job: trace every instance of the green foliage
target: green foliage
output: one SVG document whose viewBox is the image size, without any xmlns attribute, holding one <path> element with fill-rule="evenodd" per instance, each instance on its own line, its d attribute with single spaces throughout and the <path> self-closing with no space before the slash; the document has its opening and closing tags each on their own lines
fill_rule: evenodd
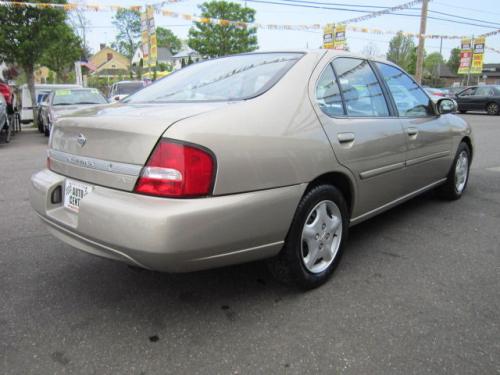
<svg viewBox="0 0 500 375">
<path fill-rule="evenodd" d="M 216 25 L 208 23 L 195 22 L 193 27 L 189 30 L 188 46 L 203 56 L 212 57 L 218 57 L 238 53 L 254 51 L 258 48 L 256 32 L 256 28 L 248 28 L 238 27 L 231 25 Z M 198 5 L 201 11 L 201 17 L 222 19 L 234 21 L 247 22 L 254 22 L 255 18 L 255 10 L 231 2 L 215 0 Z"/>
<path fill-rule="evenodd" d="M 63 9 L 24 7 L 14 7 L 0 6 L 0 58 L 11 63 L 16 63 L 25 68 L 29 67 L 33 70 L 34 65 L 40 63 L 45 50 L 59 37 L 57 27 L 65 24 L 66 15 Z M 66 3 L 66 1 L 54 0 L 53 3 Z M 33 1 L 41 4 L 47 1 Z"/>
<path fill-rule="evenodd" d="M 450 57 L 447 62 L 447 66 L 448 66 L 452 73 L 457 74 L 458 69 L 460 65 L 460 55 L 461 49 L 459 48 L 453 48 L 450 53 Z"/>
<path fill-rule="evenodd" d="M 119 30 L 115 41 L 111 46 L 115 49 L 131 60 L 139 44 L 140 30 L 141 29 L 140 12 L 138 11 L 126 9 L 119 9 L 113 18 L 112 24 Z"/>
<path fill-rule="evenodd" d="M 439 66 L 445 62 L 442 56 L 439 52 L 435 52 L 430 54 L 425 58 L 424 63 L 425 74 L 428 82 L 430 85 L 436 87 L 440 85 L 440 79 Z"/>
<path fill-rule="evenodd" d="M 72 28 L 65 23 L 54 26 L 54 31 L 56 31 L 58 36 L 45 50 L 42 56 L 41 64 L 46 66 L 55 73 L 55 80 L 56 82 L 66 73 L 72 70 L 74 62 L 78 60 L 82 54 L 82 45 L 80 39 L 75 34 Z"/>
<path fill-rule="evenodd" d="M 388 60 L 393 62 L 405 70 L 409 71 L 412 63 L 412 54 L 415 49 L 415 44 L 412 37 L 408 36 L 405 36 L 402 32 L 398 32 L 391 40 L 389 44 L 389 49 L 386 56 Z"/>
<path fill-rule="evenodd" d="M 162 27 L 156 27 L 157 43 L 157 47 L 164 47 L 169 48 L 173 55 L 180 51 L 182 44 L 181 40 L 170 30 Z"/>
<path fill-rule="evenodd" d="M 59 38 L 58 31 L 58 26 L 65 24 L 66 16 L 65 10 L 52 8 L 23 7 L 9 6 L 0 6 L 0 59 L 10 63 L 15 63 L 23 69 L 26 75 L 32 101 L 35 102 L 34 75 L 34 67 L 41 62 L 45 51 Z M 52 0 L 49 2 L 62 4 L 67 2 L 64 0 Z M 34 0 L 31 2 L 43 3 L 47 3 L 47 0 Z M 33 107 L 34 120 L 36 125 L 35 107 Z"/>
</svg>

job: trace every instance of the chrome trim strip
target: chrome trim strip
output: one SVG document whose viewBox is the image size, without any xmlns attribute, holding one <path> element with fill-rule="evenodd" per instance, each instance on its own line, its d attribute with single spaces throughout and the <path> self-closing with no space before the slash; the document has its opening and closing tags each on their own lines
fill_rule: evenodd
<svg viewBox="0 0 500 375">
<path fill-rule="evenodd" d="M 354 225 L 371 217 L 382 211 L 389 209 L 396 205 L 412 198 L 427 190 L 429 190 L 436 186 L 441 184 L 446 181 L 446 177 L 437 181 L 415 191 L 405 195 L 395 200 L 381 206 L 377 208 L 365 213 L 350 220 L 350 225 Z"/>
<path fill-rule="evenodd" d="M 395 170 L 404 168 L 406 163 L 402 162 L 398 162 L 398 163 L 393 164 L 366 171 L 360 173 L 360 179 L 364 179 L 376 176 L 381 174 L 390 172 Z"/>
<path fill-rule="evenodd" d="M 60 162 L 76 166 L 83 168 L 120 174 L 134 176 L 139 176 L 143 166 L 134 164 L 130 164 L 105 160 L 88 157 L 80 156 L 56 150 L 50 149 L 48 153 L 49 158 L 53 159 Z"/>
<path fill-rule="evenodd" d="M 448 156 L 450 155 L 450 151 L 441 151 L 443 152 L 439 152 L 408 160 L 406 162 L 406 166 L 410 166 L 428 161 L 439 158 Z"/>
<path fill-rule="evenodd" d="M 63 234 L 72 238 L 76 241 L 79 241 L 88 246 L 93 247 L 99 249 L 98 251 L 107 251 L 115 254 L 116 256 L 124 258 L 135 264 L 140 267 L 146 269 L 152 269 L 149 267 L 145 266 L 128 255 L 120 251 L 103 244 L 90 239 L 83 236 L 74 232 L 57 223 L 37 212 L 34 213 L 47 225 L 54 230 L 62 232 Z M 82 251 L 89 253 L 91 252 L 78 248 L 76 249 Z M 97 255 L 92 253 L 90 254 Z"/>
<path fill-rule="evenodd" d="M 251 251 L 273 246 L 283 245 L 285 241 L 279 241 L 277 242 L 271 243 L 258 246 L 239 250 L 234 251 L 226 253 L 218 254 L 210 256 L 193 259 L 189 260 L 189 262 L 205 261 L 207 260 L 221 258 L 234 255 Z"/>
</svg>

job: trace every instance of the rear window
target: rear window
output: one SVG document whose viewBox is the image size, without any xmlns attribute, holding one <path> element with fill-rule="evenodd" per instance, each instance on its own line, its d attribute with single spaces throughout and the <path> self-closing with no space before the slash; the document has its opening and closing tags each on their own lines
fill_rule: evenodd
<svg viewBox="0 0 500 375">
<path fill-rule="evenodd" d="M 115 91 L 115 95 L 129 95 L 134 93 L 138 91 L 144 87 L 144 84 L 141 82 L 132 82 L 130 83 L 122 83 L 116 84 Z"/>
<path fill-rule="evenodd" d="M 278 81 L 303 54 L 299 53 L 259 53 L 257 54 L 236 55 L 207 61 L 191 65 L 164 78 L 126 99 L 125 102 L 188 102 L 211 101 L 226 101 L 247 99 L 262 94 Z"/>
<path fill-rule="evenodd" d="M 53 106 L 64 105 L 92 104 L 104 104 L 108 101 L 101 95 L 97 89 L 79 90 L 63 89 L 59 89 L 54 92 Z"/>
</svg>

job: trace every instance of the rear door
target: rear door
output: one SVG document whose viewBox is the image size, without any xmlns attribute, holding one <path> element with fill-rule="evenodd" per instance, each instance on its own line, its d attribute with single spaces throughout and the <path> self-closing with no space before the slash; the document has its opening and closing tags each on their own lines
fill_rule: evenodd
<svg viewBox="0 0 500 375">
<path fill-rule="evenodd" d="M 353 219 L 371 211 L 398 198 L 402 194 L 401 183 L 403 179 L 406 148 L 406 141 L 401 124 L 387 101 L 382 88 L 369 62 L 363 59 L 338 57 L 324 68 L 316 84 L 315 94 L 319 117 L 331 143 L 338 161 L 350 170 L 356 179 L 358 188 L 357 203 L 353 213 Z"/>
<path fill-rule="evenodd" d="M 408 151 L 407 150 L 404 184 L 406 194 L 427 186 L 443 178 L 447 175 L 451 162 L 451 152 L 452 138 L 450 134 L 450 127 L 446 116 L 441 116 L 436 113 L 431 100 L 424 90 L 407 74 L 395 66 L 383 63 L 375 63 L 389 92 L 393 93 L 391 97 L 397 110 L 405 135 Z"/>
<path fill-rule="evenodd" d="M 488 86 L 478 86 L 474 94 L 471 99 L 472 103 L 471 109 L 484 111 L 488 102 L 488 101 L 494 94 L 494 92 L 492 88 Z"/>
</svg>

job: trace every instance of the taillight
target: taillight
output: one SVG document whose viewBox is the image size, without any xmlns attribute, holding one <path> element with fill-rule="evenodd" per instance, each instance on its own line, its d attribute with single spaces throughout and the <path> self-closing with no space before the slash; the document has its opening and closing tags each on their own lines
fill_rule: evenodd
<svg viewBox="0 0 500 375">
<path fill-rule="evenodd" d="M 215 161 L 210 153 L 198 147 L 175 142 L 166 139 L 159 142 L 150 157 L 142 171 L 135 188 L 135 192 L 150 195 L 168 197 L 193 197 L 204 196 L 210 194 L 214 178 L 215 168 Z"/>
</svg>

